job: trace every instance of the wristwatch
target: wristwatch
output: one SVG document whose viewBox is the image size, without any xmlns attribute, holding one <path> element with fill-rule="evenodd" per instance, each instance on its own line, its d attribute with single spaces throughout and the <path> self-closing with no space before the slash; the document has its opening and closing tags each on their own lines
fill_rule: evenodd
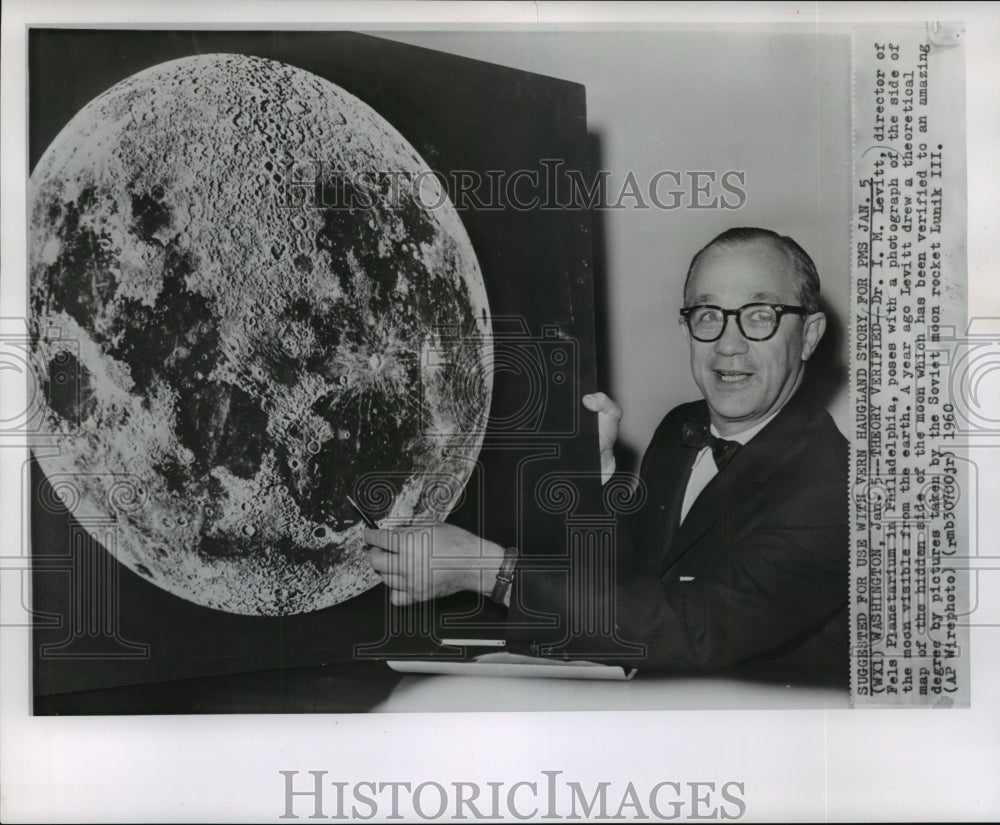
<svg viewBox="0 0 1000 825">
<path fill-rule="evenodd" d="M 501 566 L 496 576 L 495 584 L 491 594 L 491 599 L 500 604 L 506 604 L 507 595 L 513 581 L 516 563 L 519 554 L 517 546 L 515 546 L 506 548 Z"/>
</svg>

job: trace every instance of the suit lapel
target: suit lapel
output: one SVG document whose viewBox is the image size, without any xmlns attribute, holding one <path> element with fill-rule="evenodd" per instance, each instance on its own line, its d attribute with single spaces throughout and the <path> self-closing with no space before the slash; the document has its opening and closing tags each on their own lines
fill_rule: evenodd
<svg viewBox="0 0 1000 825">
<path fill-rule="evenodd" d="M 799 397 L 793 397 L 773 420 L 747 444 L 740 449 L 722 471 L 713 478 L 696 499 L 683 522 L 672 531 L 671 540 L 663 560 L 661 575 L 671 567 L 714 525 L 732 508 L 766 482 L 782 457 L 787 445 L 795 442 L 809 419 L 809 404 Z M 679 490 L 675 494 L 675 508 L 678 519 L 690 471 L 690 461 Z"/>
<path fill-rule="evenodd" d="M 699 449 L 682 445 L 678 438 L 678 455 L 675 461 L 667 465 L 675 469 L 670 474 L 674 481 L 673 489 L 668 489 L 664 499 L 667 503 L 658 531 L 661 538 L 659 558 L 662 564 L 668 558 L 680 525 L 680 515 L 687 486 Z"/>
<path fill-rule="evenodd" d="M 674 410 L 657 430 L 644 455 L 640 476 L 645 492 L 645 502 L 640 512 L 631 520 L 630 529 L 633 546 L 645 550 L 633 560 L 651 575 L 656 575 L 661 569 L 679 521 L 679 515 L 687 482 L 697 450 L 681 443 L 679 421 L 700 417 L 708 420 L 707 404 L 703 401 L 689 404 Z"/>
<path fill-rule="evenodd" d="M 676 529 L 665 559 L 664 572 L 674 564 L 734 505 L 752 492 L 755 486 L 756 478 L 750 449 L 752 442 L 739 450 L 724 469 L 712 478 L 693 503 L 685 519 Z M 685 494 L 682 488 L 680 495 Z"/>
</svg>

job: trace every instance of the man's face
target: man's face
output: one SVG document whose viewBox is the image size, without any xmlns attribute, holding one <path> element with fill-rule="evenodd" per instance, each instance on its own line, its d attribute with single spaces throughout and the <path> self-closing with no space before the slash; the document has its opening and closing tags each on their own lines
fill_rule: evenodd
<svg viewBox="0 0 1000 825">
<path fill-rule="evenodd" d="M 773 337 L 765 341 L 751 341 L 742 336 L 735 317 L 729 315 L 723 335 L 713 343 L 694 340 L 683 321 L 682 325 L 689 342 L 692 374 L 708 403 L 712 423 L 723 436 L 735 434 L 750 428 L 778 410 L 789 399 L 800 383 L 804 367 L 825 329 L 825 316 L 820 312 L 805 317 L 792 315 L 782 318 Z M 727 309 L 735 309 L 752 302 L 800 305 L 794 264 L 781 248 L 766 240 L 745 244 L 717 245 L 704 254 L 688 286 L 684 305 L 712 304 Z"/>
</svg>

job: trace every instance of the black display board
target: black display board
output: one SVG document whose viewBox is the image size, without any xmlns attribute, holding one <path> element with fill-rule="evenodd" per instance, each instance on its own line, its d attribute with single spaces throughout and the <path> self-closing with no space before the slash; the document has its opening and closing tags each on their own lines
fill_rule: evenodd
<svg viewBox="0 0 1000 825">
<path fill-rule="evenodd" d="M 121 687 L 335 663 L 349 663 L 396 651 L 429 649 L 437 632 L 460 635 L 467 624 L 502 625 L 503 613 L 477 599 L 458 597 L 437 603 L 429 629 L 426 610 L 390 609 L 386 590 L 380 586 L 339 605 L 312 613 L 280 617 L 249 617 L 212 610 L 170 595 L 118 564 L 67 511 L 54 508 L 47 480 L 36 464 L 31 471 L 33 582 L 33 680 L 37 712 L 117 712 L 105 702 L 55 702 L 59 695 L 112 688 L 121 712 L 197 710 L 185 690 L 159 691 L 156 708 L 128 702 Z M 149 66 L 187 55 L 226 52 L 261 56 L 294 65 L 332 81 L 369 104 L 405 136 L 422 157 L 452 185 L 457 171 L 513 173 L 518 170 L 577 170 L 588 174 L 585 96 L 581 85 L 358 34 L 341 32 L 128 31 L 36 29 L 29 32 L 30 168 L 78 109 L 113 84 Z M 580 394 L 596 389 L 589 211 L 578 208 L 555 208 L 543 198 L 531 208 L 467 209 L 459 211 L 481 265 L 493 317 L 497 362 L 490 419 L 478 469 L 470 480 L 462 503 L 449 520 L 504 545 L 518 544 L 526 554 L 558 556 L 566 552 L 567 519 L 600 511 L 596 423 L 580 404 Z M 539 486 L 556 477 L 568 479 L 578 495 L 570 504 L 545 502 Z M 356 710 L 373 662 L 359 662 L 355 687 L 345 693 L 344 710 Z"/>
</svg>

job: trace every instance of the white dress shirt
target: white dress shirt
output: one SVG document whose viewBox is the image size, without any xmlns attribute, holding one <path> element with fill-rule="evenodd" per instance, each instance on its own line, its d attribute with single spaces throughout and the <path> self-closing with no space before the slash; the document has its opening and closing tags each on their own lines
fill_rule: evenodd
<svg viewBox="0 0 1000 825">
<path fill-rule="evenodd" d="M 687 485 L 681 511 L 680 521 L 683 521 L 698 496 L 718 472 L 710 447 L 706 446 L 700 451 L 695 460 Z M 726 436 L 724 440 L 735 441 L 742 445 L 746 444 L 776 416 L 777 411 L 763 421 L 742 432 Z M 710 429 L 712 435 L 722 438 L 715 426 L 711 424 Z"/>
</svg>

